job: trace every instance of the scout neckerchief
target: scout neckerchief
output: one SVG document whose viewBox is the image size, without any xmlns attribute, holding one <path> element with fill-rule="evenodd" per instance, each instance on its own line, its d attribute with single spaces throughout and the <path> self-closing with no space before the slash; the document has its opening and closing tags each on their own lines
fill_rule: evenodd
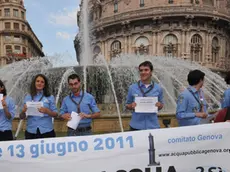
<svg viewBox="0 0 230 172">
<path fill-rule="evenodd" d="M 198 109 L 200 109 L 199 112 L 202 112 L 203 105 L 201 101 L 201 100 L 198 99 L 194 93 L 189 87 L 188 90 L 190 93 L 191 93 L 198 103 L 200 108 Z"/>
<path fill-rule="evenodd" d="M 72 99 L 71 92 L 69 96 L 71 100 L 77 107 L 77 113 L 80 113 L 81 112 L 80 107 L 80 103 L 82 102 L 84 95 L 84 91 L 81 92 L 83 92 L 79 102 L 77 103 L 73 98 Z"/>
<path fill-rule="evenodd" d="M 141 87 L 140 85 L 140 81 L 138 81 L 138 86 L 144 98 L 145 96 L 146 98 L 146 94 L 150 92 L 154 87 L 154 83 L 153 80 L 150 86 L 149 91 L 148 89 L 145 93 L 144 91 Z"/>
</svg>

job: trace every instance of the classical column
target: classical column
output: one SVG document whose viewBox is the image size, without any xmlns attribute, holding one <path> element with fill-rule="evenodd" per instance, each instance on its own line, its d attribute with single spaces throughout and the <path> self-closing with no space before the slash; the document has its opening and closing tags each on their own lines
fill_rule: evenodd
<svg viewBox="0 0 230 172">
<path fill-rule="evenodd" d="M 184 58 L 185 51 L 184 50 L 185 45 L 184 44 L 185 40 L 183 39 L 185 39 L 184 30 L 182 30 L 181 33 L 181 53 L 180 51 L 181 55 L 181 58 Z M 178 53 L 178 55 L 179 55 L 179 54 Z"/>
<path fill-rule="evenodd" d="M 158 56 L 162 56 L 164 54 L 160 53 L 162 52 L 161 49 L 161 43 L 160 39 L 161 39 L 162 32 L 158 32 L 157 41 L 157 54 Z"/>
<path fill-rule="evenodd" d="M 104 41 L 101 41 L 101 52 L 105 58 L 105 52 Z"/>
<path fill-rule="evenodd" d="M 155 34 L 157 33 L 153 32 L 152 33 L 152 55 L 154 56 L 156 52 L 156 35 Z"/>
<path fill-rule="evenodd" d="M 129 43 L 128 42 L 129 46 L 128 51 L 129 49 L 128 53 L 131 54 L 132 52 L 132 36 L 131 34 L 127 37 L 129 37 L 128 41 Z"/>
<path fill-rule="evenodd" d="M 155 35 L 155 55 L 158 56 L 158 36 L 159 32 L 156 32 Z"/>
<path fill-rule="evenodd" d="M 185 50 L 186 54 L 185 55 L 186 59 L 191 59 L 191 55 L 189 51 L 190 49 L 189 45 L 190 46 L 191 39 L 189 38 L 190 34 L 190 33 L 187 29 L 185 32 Z"/>
<path fill-rule="evenodd" d="M 108 49 L 108 41 L 106 40 L 104 41 L 105 53 L 105 58 L 108 62 L 110 59 L 110 54 L 109 56 L 108 51 L 110 51 L 110 49 Z"/>
<path fill-rule="evenodd" d="M 207 31 L 205 34 L 204 47 L 204 51 L 205 49 L 204 53 L 204 57 L 206 60 L 207 62 L 209 58 L 209 62 L 210 61 L 209 52 L 209 34 Z"/>
</svg>

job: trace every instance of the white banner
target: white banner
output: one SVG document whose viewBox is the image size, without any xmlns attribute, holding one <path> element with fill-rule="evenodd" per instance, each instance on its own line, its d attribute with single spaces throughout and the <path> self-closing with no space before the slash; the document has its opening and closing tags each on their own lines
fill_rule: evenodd
<svg viewBox="0 0 230 172">
<path fill-rule="evenodd" d="M 45 139 L 17 141 L 5 142 L 0 142 L 0 171 L 3 172 L 230 172 L 230 123 L 220 123 L 216 124 L 209 124 L 197 126 L 175 128 L 129 132 L 109 134 L 79 137 L 69 137 Z"/>
</svg>

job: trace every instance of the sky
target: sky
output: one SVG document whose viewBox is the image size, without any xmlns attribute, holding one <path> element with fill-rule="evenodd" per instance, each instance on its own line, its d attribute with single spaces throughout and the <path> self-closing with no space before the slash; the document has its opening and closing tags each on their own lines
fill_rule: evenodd
<svg viewBox="0 0 230 172">
<path fill-rule="evenodd" d="M 26 9 L 26 16 L 27 20 L 30 24 L 34 32 L 43 45 L 43 51 L 46 56 L 51 56 L 54 61 L 56 66 L 65 66 L 69 65 L 73 66 L 73 65 L 77 64 L 75 51 L 73 41 L 75 37 L 78 32 L 77 21 L 77 11 L 79 10 L 79 6 L 80 0 L 24 0 L 24 4 Z"/>
</svg>

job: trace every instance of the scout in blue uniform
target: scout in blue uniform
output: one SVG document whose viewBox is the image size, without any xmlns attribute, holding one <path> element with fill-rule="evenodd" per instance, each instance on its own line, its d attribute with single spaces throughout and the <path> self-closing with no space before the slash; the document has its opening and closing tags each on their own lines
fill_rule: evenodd
<svg viewBox="0 0 230 172">
<path fill-rule="evenodd" d="M 92 119 L 98 118 L 100 115 L 100 111 L 97 106 L 96 102 L 93 96 L 90 94 L 81 90 L 81 83 L 80 78 L 77 74 L 73 74 L 68 77 L 68 84 L 71 91 L 71 93 L 63 99 L 62 105 L 60 110 L 60 114 L 63 119 L 67 120 L 71 120 L 71 113 L 74 112 L 78 113 L 80 115 L 81 119 L 77 129 L 73 129 L 68 127 L 67 135 L 70 136 L 77 136 L 90 135 L 92 134 L 91 127 Z"/>
<path fill-rule="evenodd" d="M 43 74 L 39 74 L 34 77 L 34 78 L 31 84 L 30 91 L 30 93 L 25 97 L 24 102 L 24 106 L 22 111 L 20 114 L 20 118 L 22 119 L 26 118 L 26 113 L 27 109 L 26 102 L 43 102 L 43 107 L 39 108 L 38 110 L 39 112 L 45 114 L 42 116 L 27 116 L 27 125 L 25 133 L 25 138 L 28 139 L 44 138 L 55 137 L 55 133 L 54 131 L 52 118 L 57 116 L 57 109 L 55 104 L 55 100 L 54 96 L 50 94 L 49 90 L 49 86 L 48 79 Z"/>
<path fill-rule="evenodd" d="M 11 97 L 7 96 L 7 91 L 2 81 L 0 79 L 0 94 L 3 94 L 3 98 L 0 102 L 2 104 L 2 108 L 0 110 L 0 141 L 6 141 L 13 140 L 12 129 L 12 121 L 15 115 L 15 103 Z"/>
<path fill-rule="evenodd" d="M 225 90 L 223 98 L 221 103 L 221 107 L 224 108 L 230 107 L 230 88 L 226 89 L 228 90 Z M 230 72 L 228 72 L 225 78 L 225 80 L 228 86 L 229 84 L 230 86 Z"/>
<path fill-rule="evenodd" d="M 129 88 L 126 103 L 126 108 L 133 111 L 130 123 L 130 129 L 131 131 L 138 130 L 155 129 L 160 128 L 160 126 L 158 120 L 157 113 L 138 113 L 134 111 L 136 105 L 135 101 L 135 97 L 157 97 L 159 102 L 155 103 L 159 110 L 163 108 L 163 91 L 161 87 L 156 83 L 155 84 L 152 80 L 152 76 L 153 66 L 151 62 L 147 61 L 145 61 L 139 65 L 140 79 L 141 80 L 136 83 L 132 84 Z"/>
<path fill-rule="evenodd" d="M 200 122 L 202 118 L 206 118 L 208 116 L 207 111 L 207 104 L 205 99 L 204 94 L 201 88 L 202 88 L 204 81 L 204 77 L 205 75 L 202 71 L 198 70 L 194 70 L 189 72 L 187 80 L 188 80 L 189 86 L 189 87 L 182 92 L 179 96 L 177 102 L 176 116 L 179 124 L 179 126 L 185 126 L 196 125 L 200 124 Z"/>
</svg>

